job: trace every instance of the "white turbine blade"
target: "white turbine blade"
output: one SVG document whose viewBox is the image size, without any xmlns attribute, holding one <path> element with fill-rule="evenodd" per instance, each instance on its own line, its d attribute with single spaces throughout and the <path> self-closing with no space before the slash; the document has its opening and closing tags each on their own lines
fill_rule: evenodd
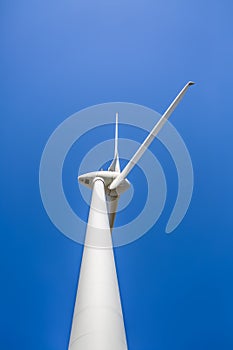
<svg viewBox="0 0 233 350">
<path fill-rule="evenodd" d="M 109 220 L 110 228 L 112 231 L 114 224 L 116 215 L 118 204 L 119 199 L 119 195 L 115 196 L 106 195 L 107 204 Z"/>
<path fill-rule="evenodd" d="M 114 181 L 110 184 L 109 189 L 115 189 L 122 181 L 122 180 L 126 178 L 129 173 L 144 153 L 156 136 L 170 116 L 177 106 L 185 94 L 189 87 L 190 86 L 194 84 L 194 83 L 190 81 L 185 86 L 177 96 L 171 104 L 158 122 L 154 127 L 150 133 L 126 166 L 120 174 L 116 177 Z"/>
<path fill-rule="evenodd" d="M 115 130 L 115 149 L 114 154 L 115 156 L 118 155 L 118 119 L 119 115 L 117 111 L 116 115 Z"/>
<path fill-rule="evenodd" d="M 118 113 L 116 113 L 116 117 L 115 132 L 115 143 L 114 158 L 109 168 L 108 169 L 109 171 L 113 171 L 120 172 L 119 153 L 118 155 Z"/>
</svg>

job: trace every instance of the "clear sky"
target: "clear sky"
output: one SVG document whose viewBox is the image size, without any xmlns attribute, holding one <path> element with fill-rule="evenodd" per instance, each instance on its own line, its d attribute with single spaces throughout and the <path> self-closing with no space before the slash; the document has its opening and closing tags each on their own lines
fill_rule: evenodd
<svg viewBox="0 0 233 350">
<path fill-rule="evenodd" d="M 115 250 L 129 349 L 139 350 L 233 349 L 233 259 L 232 180 L 233 176 L 232 153 L 232 85 L 233 75 L 232 16 L 233 6 L 231 1 L 195 1 L 173 0 L 118 1 L 30 0 L 14 1 L 1 1 L 0 67 L 1 81 L 1 262 L 1 319 L 0 348 L 4 350 L 63 350 L 67 347 L 82 251 L 82 246 L 70 241 L 54 227 L 43 208 L 39 192 L 38 175 L 41 155 L 46 142 L 53 130 L 69 116 L 85 107 L 105 102 L 120 101 L 141 104 L 162 113 L 176 94 L 188 80 L 194 80 L 196 84 L 178 108 L 171 120 L 185 141 L 191 155 L 194 169 L 195 184 L 192 202 L 186 217 L 172 235 L 165 235 L 164 230 L 174 201 L 177 183 L 167 174 L 170 181 L 169 193 L 164 212 L 155 226 L 145 236 L 131 244 Z M 71 179 L 70 187 L 66 180 L 67 194 L 75 187 L 73 168 L 68 166 L 66 173 Z M 150 148 L 164 164 L 162 146 L 155 143 Z M 140 142 L 143 135 L 136 131 L 133 138 Z M 132 173 L 131 181 L 136 180 Z"/>
</svg>

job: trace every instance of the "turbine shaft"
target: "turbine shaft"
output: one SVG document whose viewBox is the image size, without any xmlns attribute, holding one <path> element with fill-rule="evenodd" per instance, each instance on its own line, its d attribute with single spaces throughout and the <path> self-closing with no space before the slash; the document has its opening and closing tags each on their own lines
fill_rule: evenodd
<svg viewBox="0 0 233 350">
<path fill-rule="evenodd" d="M 107 207 L 104 183 L 103 179 L 96 177 L 93 182 L 93 189 L 92 198 L 86 234 L 85 244 L 83 254 L 77 295 L 73 317 L 72 328 L 68 350 L 127 350 L 127 345 L 117 277 L 114 257 L 112 245 L 112 240 Z"/>
</svg>

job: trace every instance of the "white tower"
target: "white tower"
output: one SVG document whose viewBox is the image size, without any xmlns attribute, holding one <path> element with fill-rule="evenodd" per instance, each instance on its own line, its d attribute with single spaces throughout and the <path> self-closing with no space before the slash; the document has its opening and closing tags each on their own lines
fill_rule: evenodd
<svg viewBox="0 0 233 350">
<path fill-rule="evenodd" d="M 78 179 L 82 184 L 92 189 L 92 197 L 88 221 L 83 255 L 73 319 L 69 345 L 69 350 L 127 350 L 127 345 L 122 311 L 114 257 L 113 253 L 111 233 L 113 226 L 119 198 L 120 194 L 127 190 L 130 184 L 126 178 L 128 174 L 144 153 L 185 94 L 189 86 L 195 84 L 192 82 L 188 82 L 172 103 L 155 126 L 121 173 L 120 168 L 118 152 L 118 114 L 116 114 L 115 149 L 114 160 L 107 171 L 99 171 L 81 175 Z"/>
</svg>

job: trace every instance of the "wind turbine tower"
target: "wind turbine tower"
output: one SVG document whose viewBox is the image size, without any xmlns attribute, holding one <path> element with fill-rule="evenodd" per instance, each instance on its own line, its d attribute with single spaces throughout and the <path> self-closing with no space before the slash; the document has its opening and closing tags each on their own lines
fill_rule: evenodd
<svg viewBox="0 0 233 350">
<path fill-rule="evenodd" d="M 174 100 L 128 163 L 121 172 L 120 167 L 118 149 L 118 113 L 116 113 L 115 147 L 114 158 L 110 166 L 107 171 L 97 171 L 85 174 L 78 177 L 79 182 L 92 190 L 92 196 L 86 232 L 85 242 L 73 318 L 69 346 L 69 350 L 128 350 L 122 310 L 117 276 L 114 258 L 111 233 L 113 228 L 118 203 L 120 195 L 130 187 L 130 184 L 126 177 L 138 161 L 154 139 L 183 97 L 190 86 L 195 83 L 189 81 Z"/>
</svg>

